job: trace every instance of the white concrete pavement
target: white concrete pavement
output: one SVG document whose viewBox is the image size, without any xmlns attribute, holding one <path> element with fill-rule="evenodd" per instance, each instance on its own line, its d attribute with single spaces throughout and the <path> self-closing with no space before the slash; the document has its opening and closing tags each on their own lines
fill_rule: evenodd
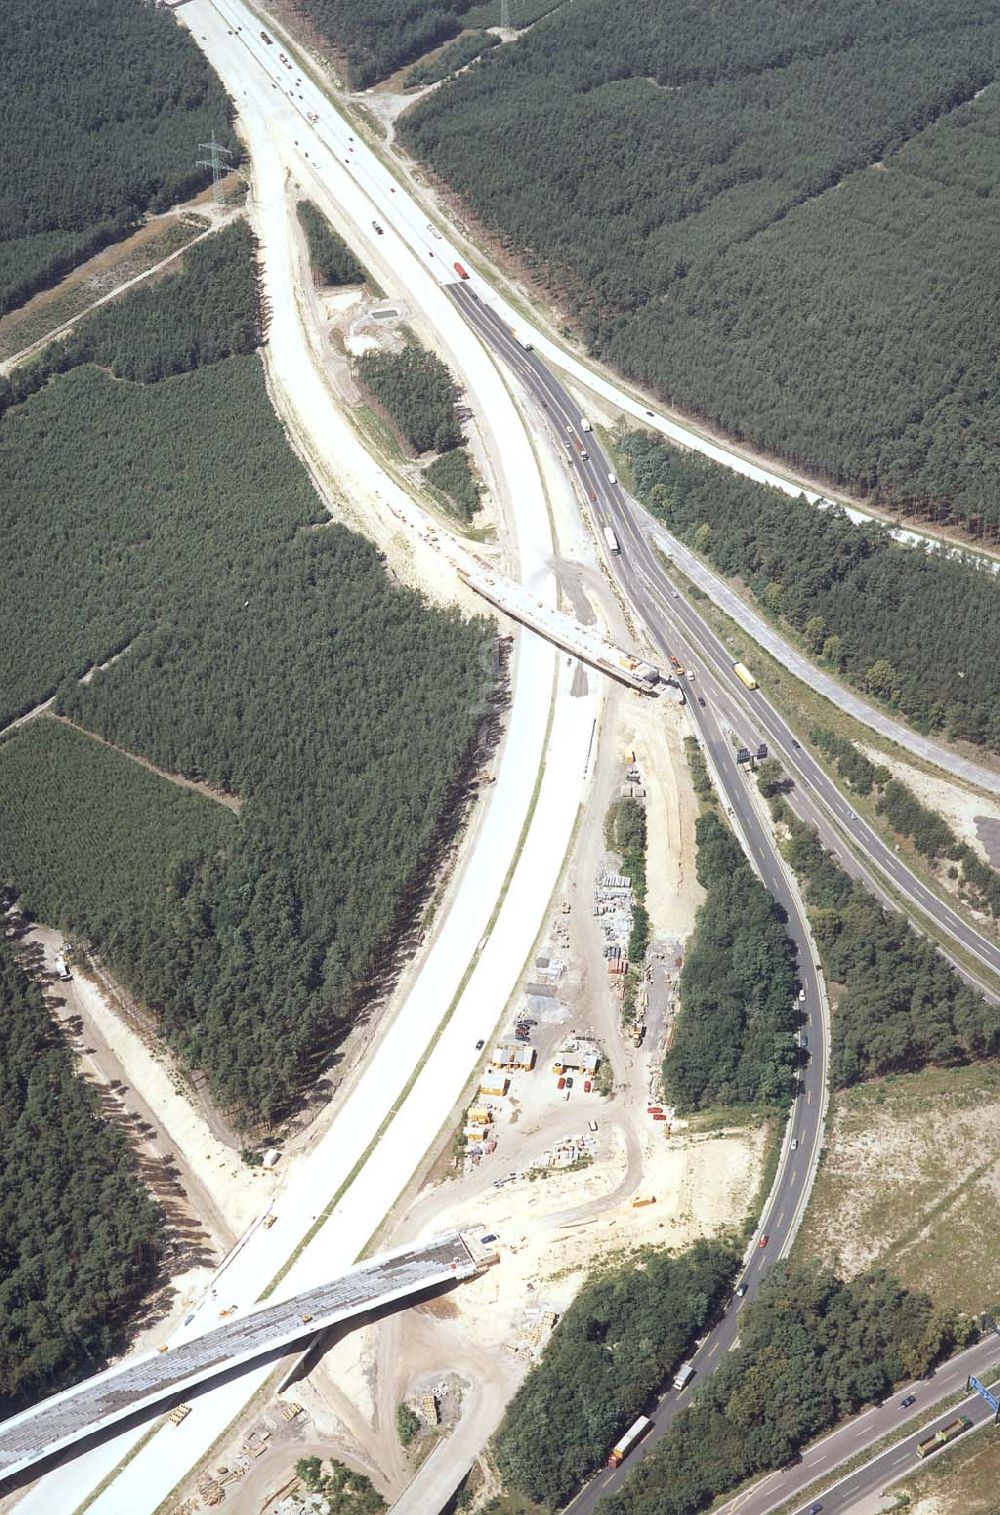
<svg viewBox="0 0 1000 1515">
<path fill-rule="evenodd" d="M 176 1339 L 196 1334 L 217 1320 L 219 1308 L 244 1308 L 258 1298 L 312 1228 L 320 1209 L 346 1184 L 334 1211 L 304 1249 L 275 1298 L 297 1290 L 356 1259 L 434 1139 L 476 1064 L 475 1042 L 491 1035 L 520 973 L 559 875 L 584 788 L 600 698 L 592 674 L 585 697 L 569 694 L 576 663 L 530 635 L 520 639 L 503 757 L 476 842 L 418 980 L 326 1136 L 292 1172 L 275 1205 L 278 1223 L 268 1230 L 258 1220 L 224 1264 L 203 1303 L 186 1321 Z M 266 84 L 240 86 L 227 79 L 243 110 L 254 159 L 259 225 L 263 231 L 267 294 L 272 308 L 271 367 L 288 385 L 298 424 L 336 459 L 336 475 L 360 493 L 378 487 L 389 506 L 404 517 L 415 508 L 404 493 L 368 459 L 350 427 L 339 416 L 312 361 L 296 310 L 284 200 L 280 132 Z M 19 1505 L 26 1512 L 70 1511 L 86 1505 L 100 1514 L 137 1515 L 156 1508 L 180 1476 L 211 1446 L 263 1380 L 257 1371 L 203 1395 L 183 1426 L 161 1428 L 137 1450 L 142 1433 L 125 1433 L 40 1481 Z M 491 361 L 472 356 L 474 380 L 461 368 L 494 427 L 509 427 L 502 444 L 515 459 L 517 486 L 512 495 L 522 576 L 539 599 L 554 606 L 553 547 L 545 501 L 531 447 Z M 459 342 L 479 350 L 443 293 L 438 293 Z M 208 6 L 196 1 L 191 19 L 209 35 Z M 454 1003 L 453 1013 L 435 1040 L 443 1018 Z M 277 201 L 285 236 L 278 233 Z"/>
</svg>

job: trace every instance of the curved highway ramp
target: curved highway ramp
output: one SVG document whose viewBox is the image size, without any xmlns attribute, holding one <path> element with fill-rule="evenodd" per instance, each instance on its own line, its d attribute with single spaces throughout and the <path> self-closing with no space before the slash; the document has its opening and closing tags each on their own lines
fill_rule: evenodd
<svg viewBox="0 0 1000 1515">
<path fill-rule="evenodd" d="M 0 1481 L 64 1448 L 225 1371 L 357 1315 L 478 1273 L 489 1260 L 455 1231 L 418 1246 L 412 1245 L 374 1258 L 331 1281 L 280 1302 L 264 1304 L 234 1315 L 221 1326 L 194 1338 L 121 1363 L 53 1396 L 0 1425 Z"/>
</svg>

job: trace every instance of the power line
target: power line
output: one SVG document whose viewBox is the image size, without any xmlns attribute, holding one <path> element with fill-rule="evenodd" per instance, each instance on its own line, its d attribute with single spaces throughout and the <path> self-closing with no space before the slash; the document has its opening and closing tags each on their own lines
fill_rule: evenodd
<svg viewBox="0 0 1000 1515">
<path fill-rule="evenodd" d="M 231 157 L 231 151 L 215 140 L 213 131 L 212 142 L 198 144 L 199 150 L 209 155 L 196 161 L 198 166 L 212 169 L 213 200 L 216 205 L 224 205 L 223 176 L 224 172 L 228 172 L 229 164 L 222 161 L 222 156 Z"/>
</svg>

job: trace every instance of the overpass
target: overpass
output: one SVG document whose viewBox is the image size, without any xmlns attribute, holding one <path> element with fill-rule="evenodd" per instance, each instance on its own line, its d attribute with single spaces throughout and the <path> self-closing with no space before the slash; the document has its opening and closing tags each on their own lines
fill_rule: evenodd
<svg viewBox="0 0 1000 1515">
<path fill-rule="evenodd" d="M 200 1336 L 125 1361 L 45 1400 L 0 1425 L 0 1481 L 78 1441 L 189 1390 L 219 1374 L 355 1316 L 476 1274 L 492 1259 L 472 1239 L 467 1243 L 458 1232 L 449 1232 L 423 1245 L 411 1245 L 376 1257 L 323 1284 L 280 1302 L 254 1306 Z"/>
</svg>

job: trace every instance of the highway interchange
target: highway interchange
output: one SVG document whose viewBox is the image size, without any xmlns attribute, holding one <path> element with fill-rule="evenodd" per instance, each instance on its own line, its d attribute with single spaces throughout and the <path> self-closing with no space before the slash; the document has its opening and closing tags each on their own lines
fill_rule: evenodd
<svg viewBox="0 0 1000 1515">
<path fill-rule="evenodd" d="M 811 1187 L 822 1143 L 829 1035 L 825 990 L 797 889 L 778 853 L 759 800 L 746 773 L 735 761 L 731 735 L 767 740 L 797 784 L 791 803 L 818 824 L 826 844 L 839 846 L 845 866 L 870 878 L 870 864 L 918 911 L 932 918 L 987 978 L 1000 970 L 1000 952 L 924 886 L 854 811 L 762 693 L 746 691 L 734 678 L 730 654 L 674 585 L 664 561 L 650 542 L 667 538 L 610 479 L 611 467 L 595 437 L 587 434 L 587 460 L 571 447 L 568 454 L 597 527 L 611 526 L 622 550 L 608 556 L 608 565 L 657 654 L 675 657 L 696 676 L 687 686 L 689 718 L 705 752 L 734 825 L 755 868 L 784 911 L 797 955 L 804 997 L 802 1031 L 809 1041 L 800 1064 L 800 1085 L 786 1133 L 778 1173 L 744 1269 L 747 1295 L 735 1298 L 693 1357 L 698 1383 L 739 1335 L 739 1312 L 770 1265 L 789 1249 Z M 579 437 L 580 409 L 538 355 L 511 336 L 509 306 L 479 277 L 460 282 L 453 271 L 458 252 L 431 226 L 423 209 L 398 184 L 304 71 L 291 88 L 271 50 L 258 40 L 257 16 L 237 0 L 193 0 L 181 17 L 197 38 L 210 10 L 221 20 L 227 36 L 251 57 L 294 114 L 301 136 L 285 143 L 286 162 L 299 162 L 307 175 L 327 175 L 323 150 L 346 168 L 374 214 L 364 220 L 353 203 L 349 212 L 362 239 L 374 246 L 376 222 L 418 256 L 470 328 L 513 371 L 549 419 L 556 439 Z M 620 1472 L 601 1475 L 588 1485 L 571 1507 L 577 1512 L 590 1511 L 634 1465 L 634 1455 Z M 662 1435 L 683 1398 L 671 1391 L 661 1401 L 643 1451 Z M 111 1511 L 139 1509 L 106 1492 L 94 1509 Z M 213 45 L 223 47 L 219 26 L 214 26 Z M 630 397 L 621 407 L 632 414 L 636 404 Z"/>
</svg>

